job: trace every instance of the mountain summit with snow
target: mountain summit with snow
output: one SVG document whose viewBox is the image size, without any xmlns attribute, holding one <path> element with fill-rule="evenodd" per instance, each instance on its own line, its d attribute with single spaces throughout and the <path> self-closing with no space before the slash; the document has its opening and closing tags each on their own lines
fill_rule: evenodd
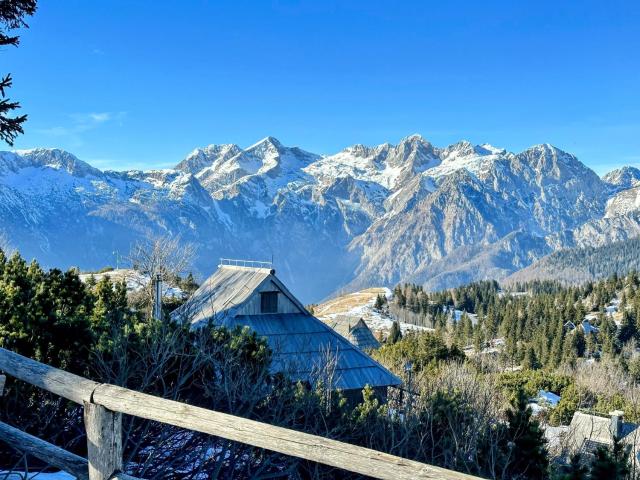
<svg viewBox="0 0 640 480">
<path fill-rule="evenodd" d="M 600 178 L 572 155 L 545 143 L 516 154 L 487 144 L 475 145 L 465 140 L 440 149 L 418 135 L 407 136 L 395 145 L 387 143 L 376 146 L 354 145 L 332 155 L 317 155 L 268 137 L 245 149 L 233 144 L 213 145 L 195 149 L 172 169 L 141 171 L 101 171 L 60 149 L 38 149 L 0 153 L 0 232 L 27 257 L 35 257 L 46 265 L 92 269 L 115 263 L 115 255 L 125 255 L 137 240 L 170 233 L 195 244 L 199 252 L 194 269 L 204 276 L 215 269 L 219 257 L 273 258 L 281 275 L 305 301 L 316 301 L 341 288 L 357 289 L 408 281 L 424 284 L 429 288 L 450 287 L 474 280 L 504 277 L 561 248 L 604 244 L 637 235 L 640 229 L 640 171 L 628 166 Z"/>
</svg>

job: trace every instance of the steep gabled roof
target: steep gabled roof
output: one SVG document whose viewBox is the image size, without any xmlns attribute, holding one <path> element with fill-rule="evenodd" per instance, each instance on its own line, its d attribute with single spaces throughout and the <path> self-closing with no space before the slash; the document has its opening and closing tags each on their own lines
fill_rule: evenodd
<svg viewBox="0 0 640 480">
<path fill-rule="evenodd" d="M 574 450 L 589 449 L 590 447 L 602 445 L 609 446 L 613 444 L 612 423 L 611 417 L 590 414 L 576 411 L 569 426 L 568 439 Z M 633 445 L 640 443 L 638 425 L 633 423 L 623 422 L 621 426 L 620 439 L 624 444 Z"/>
<path fill-rule="evenodd" d="M 329 325 L 338 333 L 342 336 L 361 349 L 376 349 L 380 347 L 380 344 L 362 318 L 357 319 L 348 317 L 338 317 L 326 322 Z"/>
<path fill-rule="evenodd" d="M 173 318 L 187 317 L 191 324 L 195 324 L 212 319 L 233 316 L 240 306 L 250 297 L 253 292 L 269 281 L 274 283 L 282 293 L 288 297 L 302 312 L 308 314 L 304 306 L 295 298 L 275 275 L 274 270 L 267 268 L 260 268 L 226 265 L 220 265 L 214 274 L 207 279 L 194 293 L 185 304 L 172 314 Z"/>
<path fill-rule="evenodd" d="M 217 326 L 222 326 L 232 329 L 236 327 L 247 327 L 266 339 L 273 353 L 272 372 L 284 372 L 294 380 L 309 381 L 312 385 L 319 379 L 318 375 L 326 375 L 327 365 L 333 372 L 333 387 L 345 390 L 362 389 L 366 384 L 373 387 L 396 386 L 401 384 L 401 380 L 327 325 L 309 313 L 304 307 L 286 288 L 271 269 L 221 265 L 217 271 L 201 286 L 185 304 L 172 315 L 175 320 L 189 322 L 194 325 L 211 320 Z M 244 314 L 243 305 L 251 299 L 253 293 L 264 287 L 270 289 L 274 286 L 294 304 L 298 311 L 294 313 L 256 314 Z"/>
<path fill-rule="evenodd" d="M 319 375 L 326 372 L 325 367 L 329 363 L 333 372 L 333 386 L 344 390 L 361 389 L 366 385 L 376 387 L 401 385 L 401 380 L 327 325 L 311 315 L 295 314 L 271 314 L 269 315 L 241 315 L 233 317 L 227 316 L 218 324 L 227 328 L 242 327 L 249 327 L 266 340 L 273 352 L 272 371 L 285 373 L 294 380 L 308 381 L 312 384 L 319 379 Z"/>
</svg>

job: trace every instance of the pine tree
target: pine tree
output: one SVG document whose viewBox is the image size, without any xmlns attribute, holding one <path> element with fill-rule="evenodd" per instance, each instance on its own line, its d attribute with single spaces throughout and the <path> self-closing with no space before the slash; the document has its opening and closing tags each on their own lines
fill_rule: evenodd
<svg viewBox="0 0 640 480">
<path fill-rule="evenodd" d="M 466 312 L 461 315 L 459 330 L 459 344 L 465 346 L 469 344 L 472 339 L 473 335 L 473 325 L 469 316 Z"/>
<path fill-rule="evenodd" d="M 10 33 L 12 30 L 27 26 L 24 19 L 27 16 L 34 15 L 36 8 L 36 0 L 4 0 L 0 2 L 0 47 L 7 46 L 18 46 L 19 42 L 19 37 Z M 12 111 L 20 108 L 19 103 L 11 101 L 6 95 L 6 90 L 12 86 L 12 76 L 8 74 L 0 78 L 0 139 L 12 146 L 17 135 L 23 133 L 22 125 L 26 120 L 26 115 L 22 115 L 15 117 L 10 116 Z"/>
<path fill-rule="evenodd" d="M 637 337 L 638 332 L 636 328 L 636 321 L 632 313 L 625 310 L 623 313 L 623 317 L 622 322 L 620 328 L 618 332 L 618 339 L 621 345 L 623 345 L 627 342 L 633 338 Z"/>
<path fill-rule="evenodd" d="M 374 306 L 373 308 L 377 311 L 381 311 L 384 305 L 384 300 L 380 294 L 378 294 L 375 301 Z"/>
<path fill-rule="evenodd" d="M 534 351 L 533 347 L 529 346 L 526 352 L 523 363 L 523 369 L 536 370 L 540 368 L 541 366 Z"/>
<path fill-rule="evenodd" d="M 557 321 L 549 358 L 548 362 L 551 367 L 555 367 L 559 366 L 562 362 L 563 356 L 563 346 L 565 333 L 562 319 L 560 317 Z"/>
<path fill-rule="evenodd" d="M 484 317 L 479 317 L 478 322 L 476 326 L 473 331 L 473 340 L 474 350 L 478 353 L 482 351 L 485 342 L 484 333 Z"/>
<path fill-rule="evenodd" d="M 603 447 L 598 448 L 591 465 L 591 479 L 622 480 L 626 478 L 629 472 L 629 465 L 627 456 L 624 445 L 618 440 L 616 440 L 611 450 Z"/>
<path fill-rule="evenodd" d="M 389 335 L 387 339 L 387 343 L 390 344 L 394 344 L 399 341 L 402 337 L 402 334 L 399 325 L 398 321 L 394 321 L 390 330 Z"/>
<path fill-rule="evenodd" d="M 580 454 L 575 454 L 571 456 L 569 465 L 558 475 L 553 480 L 587 480 L 588 469 L 583 462 Z"/>
<path fill-rule="evenodd" d="M 510 478 L 525 478 L 533 480 L 541 480 L 547 477 L 548 460 L 544 433 L 539 424 L 532 416 L 531 410 L 527 405 L 527 399 L 523 391 L 519 390 L 514 401 L 513 408 L 507 412 L 509 442 L 507 447 L 510 451 L 511 462 L 508 467 Z"/>
</svg>

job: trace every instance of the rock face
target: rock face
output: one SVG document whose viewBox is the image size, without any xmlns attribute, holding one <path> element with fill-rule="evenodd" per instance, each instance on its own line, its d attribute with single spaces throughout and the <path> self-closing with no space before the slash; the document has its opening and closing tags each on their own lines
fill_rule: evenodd
<svg viewBox="0 0 640 480">
<path fill-rule="evenodd" d="M 374 147 L 355 145 L 331 156 L 319 156 L 295 147 L 286 147 L 270 136 L 244 150 L 236 145 L 213 145 L 195 150 L 170 170 L 103 172 L 58 149 L 0 152 L 0 232 L 27 257 L 34 257 L 49 266 L 95 268 L 115 264 L 115 254 L 126 255 L 133 243 L 147 237 L 173 233 L 199 248 L 195 270 L 205 276 L 215 269 L 219 256 L 274 260 L 279 273 L 304 301 L 316 301 L 343 287 L 350 289 L 408 281 L 426 284 L 430 288 L 443 288 L 478 279 L 504 277 L 563 247 L 594 246 L 640 235 L 640 171 L 627 166 L 600 178 L 571 155 L 549 145 L 538 145 L 516 154 L 488 145 L 473 145 L 465 141 L 440 149 L 415 134 L 394 145 L 385 144 Z"/>
</svg>

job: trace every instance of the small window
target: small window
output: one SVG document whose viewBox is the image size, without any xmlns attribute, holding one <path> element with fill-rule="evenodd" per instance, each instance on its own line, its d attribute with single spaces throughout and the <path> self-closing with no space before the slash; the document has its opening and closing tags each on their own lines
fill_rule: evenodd
<svg viewBox="0 0 640 480">
<path fill-rule="evenodd" d="M 261 313 L 277 313 L 278 309 L 278 292 L 261 292 Z"/>
</svg>

